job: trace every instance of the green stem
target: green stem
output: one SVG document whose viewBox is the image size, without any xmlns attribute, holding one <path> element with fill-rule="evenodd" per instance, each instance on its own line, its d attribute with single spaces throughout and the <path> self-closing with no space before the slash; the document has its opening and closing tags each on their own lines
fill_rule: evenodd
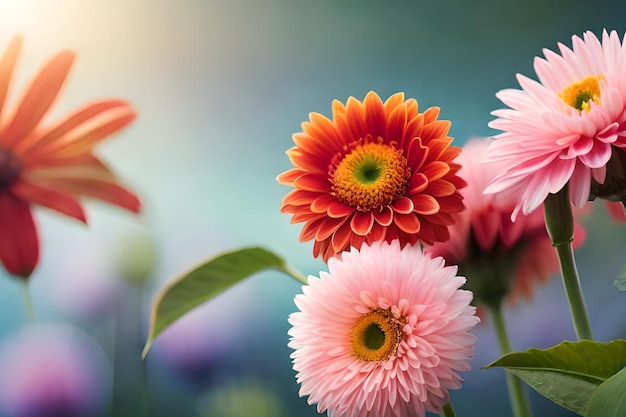
<svg viewBox="0 0 626 417">
<path fill-rule="evenodd" d="M 557 253 L 559 258 L 564 285 L 569 304 L 573 322 L 578 339 L 586 339 L 593 340 L 592 332 L 584 300 L 572 249 L 571 242 L 567 244 L 556 246 Z"/>
<path fill-rule="evenodd" d="M 591 328 L 584 300 L 574 257 L 572 245 L 574 226 L 574 220 L 567 186 L 555 194 L 549 194 L 544 203 L 544 208 L 546 228 L 558 255 L 563 282 L 570 308 L 573 323 L 578 339 L 593 339 Z"/>
<path fill-rule="evenodd" d="M 507 371 L 505 372 L 511 406 L 515 417 L 529 417 L 532 415 L 525 392 L 520 379 Z M 499 346 L 502 354 L 510 353 L 512 350 L 501 307 L 490 309 L 491 315 L 494 321 L 494 325 Z"/>
<path fill-rule="evenodd" d="M 23 297 L 26 313 L 27 320 L 30 324 L 35 322 L 35 316 L 34 309 L 30 287 L 29 280 L 27 279 L 23 279 L 22 282 L 23 283 L 22 287 Z"/>
<path fill-rule="evenodd" d="M 452 406 L 452 402 L 451 401 L 442 407 L 442 410 L 440 414 L 441 417 L 456 417 L 455 411 L 454 410 Z"/>
<path fill-rule="evenodd" d="M 283 266 L 283 272 L 290 276 L 291 277 L 298 282 L 303 284 L 304 285 L 308 285 L 308 283 L 306 277 L 298 271 L 289 265 L 288 264 Z"/>
</svg>

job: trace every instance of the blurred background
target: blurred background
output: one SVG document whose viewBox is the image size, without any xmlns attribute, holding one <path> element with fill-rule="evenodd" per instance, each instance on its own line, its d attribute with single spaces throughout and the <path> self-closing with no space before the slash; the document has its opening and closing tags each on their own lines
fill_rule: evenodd
<svg viewBox="0 0 626 417">
<path fill-rule="evenodd" d="M 626 8 L 622 1 L 542 0 L 515 1 L 287 0 L 1 0 L 0 5 L 0 49 L 17 33 L 25 38 L 11 97 L 13 101 L 37 70 L 55 53 L 65 48 L 77 51 L 78 59 L 49 121 L 92 99 L 111 96 L 129 99 L 140 115 L 133 125 L 99 147 L 100 153 L 144 202 L 143 214 L 137 216 L 96 203 L 88 203 L 89 228 L 44 209 L 36 209 L 42 245 L 42 262 L 32 278 L 32 296 L 40 329 L 27 329 L 21 284 L 0 270 L 0 381 L 13 389 L 0 400 L 8 417 L 55 394 L 50 387 L 65 379 L 73 384 L 76 398 L 90 399 L 74 414 L 88 416 L 275 417 L 319 415 L 298 394 L 287 346 L 288 314 L 294 311 L 293 297 L 301 286 L 282 275 L 266 272 L 252 277 L 190 314 L 162 334 L 142 367 L 140 353 L 147 335 L 149 306 L 157 290 L 173 278 L 220 251 L 259 244 L 279 253 L 304 274 L 316 274 L 326 266 L 312 257 L 312 243 L 297 243 L 301 225 L 290 225 L 290 217 L 279 212 L 281 198 L 290 190 L 276 183 L 276 175 L 291 167 L 284 152 L 293 145 L 291 136 L 312 111 L 330 115 L 332 99 L 362 98 L 372 89 L 384 98 L 400 90 L 419 101 L 420 109 L 441 106 L 440 118 L 452 121 L 451 134 L 459 147 L 470 137 L 496 134 L 487 127 L 492 111 L 502 106 L 494 95 L 499 89 L 517 87 L 516 71 L 535 78 L 532 58 L 559 41 L 571 46 L 571 36 L 587 30 L 617 29 L 622 36 L 626 28 Z M 596 339 L 626 338 L 626 296 L 611 283 L 626 260 L 626 224 L 614 225 L 601 203 L 583 220 L 589 236 L 576 255 Z M 559 276 L 537 290 L 532 303 L 521 303 L 505 311 L 514 349 L 544 348 L 575 337 Z M 459 416 L 510 416 L 502 369 L 480 370 L 499 355 L 489 319 L 476 329 L 479 339 L 464 388 L 451 394 Z M 533 392 L 531 396 L 535 416 L 572 416 Z M 49 335 L 50 325 L 73 335 L 55 347 Z M 58 364 L 60 379 L 41 376 L 46 363 Z"/>
</svg>

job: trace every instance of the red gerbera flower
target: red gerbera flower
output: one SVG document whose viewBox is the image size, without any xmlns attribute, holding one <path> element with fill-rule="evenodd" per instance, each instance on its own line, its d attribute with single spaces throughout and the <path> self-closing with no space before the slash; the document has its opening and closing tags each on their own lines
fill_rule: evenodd
<svg viewBox="0 0 626 417">
<path fill-rule="evenodd" d="M 137 116 L 125 101 L 117 99 L 99 100 L 83 106 L 54 124 L 44 126 L 41 122 L 52 106 L 67 76 L 75 56 L 72 52 L 62 51 L 43 67 L 34 79 L 13 112 L 9 115 L 4 106 L 12 75 L 21 47 L 21 37 L 15 37 L 0 60 L 0 260 L 11 274 L 26 278 L 32 273 L 38 263 L 39 249 L 37 230 L 31 211 L 31 204 L 39 204 L 86 223 L 86 217 L 79 198 L 84 196 L 93 197 L 135 212 L 139 211 L 140 203 L 137 197 L 122 186 L 116 177 L 92 152 L 94 145 L 127 125 Z"/>
<path fill-rule="evenodd" d="M 305 222 L 299 241 L 315 240 L 313 252 L 316 257 L 321 254 L 324 260 L 351 247 L 360 248 L 362 244 L 399 239 L 402 246 L 420 241 L 427 245 L 449 239 L 448 226 L 455 224 L 452 214 L 463 210 L 462 198 L 458 192 L 466 183 L 456 174 L 460 167 L 452 161 L 460 153 L 460 148 L 450 146 L 452 138 L 448 136 L 450 122 L 437 119 L 440 109 L 432 106 L 423 113 L 418 113 L 418 103 L 413 99 L 405 100 L 402 93 L 394 94 L 384 104 L 376 93 L 370 92 L 362 103 L 350 96 L 345 106 L 335 99 L 332 106 L 333 120 L 316 113 L 310 113 L 310 121 L 302 124 L 303 132 L 292 135 L 296 146 L 286 152 L 295 168 L 280 174 L 277 181 L 296 188 L 284 197 L 280 211 L 293 215 L 292 223 Z"/>
</svg>

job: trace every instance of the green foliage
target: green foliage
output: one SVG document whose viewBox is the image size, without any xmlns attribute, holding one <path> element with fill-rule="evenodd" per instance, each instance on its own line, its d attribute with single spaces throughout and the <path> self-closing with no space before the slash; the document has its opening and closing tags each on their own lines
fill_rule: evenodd
<svg viewBox="0 0 626 417">
<path fill-rule="evenodd" d="M 620 291 L 626 291 L 626 265 L 624 265 L 619 272 L 617 277 L 614 282 L 614 285 L 616 285 Z"/>
<path fill-rule="evenodd" d="M 626 415 L 626 367 L 599 386 L 591 398 L 584 416 L 587 417 L 622 417 Z"/>
<path fill-rule="evenodd" d="M 189 311 L 219 294 L 235 284 L 250 276 L 263 271 L 273 269 L 284 273 L 303 283 L 306 282 L 302 275 L 293 269 L 279 256 L 261 247 L 250 247 L 224 253 L 210 259 L 174 280 L 157 294 L 152 306 L 149 335 L 141 357 L 145 358 L 155 338 L 170 325 Z"/>
<path fill-rule="evenodd" d="M 566 341 L 554 347 L 544 350 L 532 348 L 525 351 L 506 354 L 486 367 L 502 367 L 521 378 L 541 394 L 558 404 L 580 415 L 584 415 L 588 405 L 599 387 L 622 369 L 626 363 L 626 340 L 616 340 L 606 343 L 586 340 L 575 342 Z"/>
</svg>

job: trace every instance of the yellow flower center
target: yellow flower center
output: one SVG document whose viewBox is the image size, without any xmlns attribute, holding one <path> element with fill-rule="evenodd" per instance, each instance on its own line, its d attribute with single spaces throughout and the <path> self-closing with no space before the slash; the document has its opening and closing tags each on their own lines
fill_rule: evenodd
<svg viewBox="0 0 626 417">
<path fill-rule="evenodd" d="M 559 96 L 562 99 L 569 105 L 579 110 L 589 111 L 590 107 L 590 102 L 593 101 L 598 104 L 600 104 L 600 80 L 604 77 L 600 76 L 589 76 L 568 86 Z"/>
<path fill-rule="evenodd" d="M 383 361 L 387 359 L 394 354 L 403 334 L 401 326 L 394 318 L 390 311 L 381 309 L 374 309 L 358 318 L 353 329 L 352 340 L 352 344 L 354 356 L 360 360 L 372 362 Z"/>
<path fill-rule="evenodd" d="M 402 155 L 403 151 L 388 145 L 379 142 L 372 142 L 358 145 L 342 158 L 332 173 L 332 188 L 335 196 L 341 201 L 361 211 L 367 211 L 373 208 L 389 204 L 397 197 L 404 193 L 410 176 L 410 169 L 407 165 L 407 159 Z"/>
</svg>

